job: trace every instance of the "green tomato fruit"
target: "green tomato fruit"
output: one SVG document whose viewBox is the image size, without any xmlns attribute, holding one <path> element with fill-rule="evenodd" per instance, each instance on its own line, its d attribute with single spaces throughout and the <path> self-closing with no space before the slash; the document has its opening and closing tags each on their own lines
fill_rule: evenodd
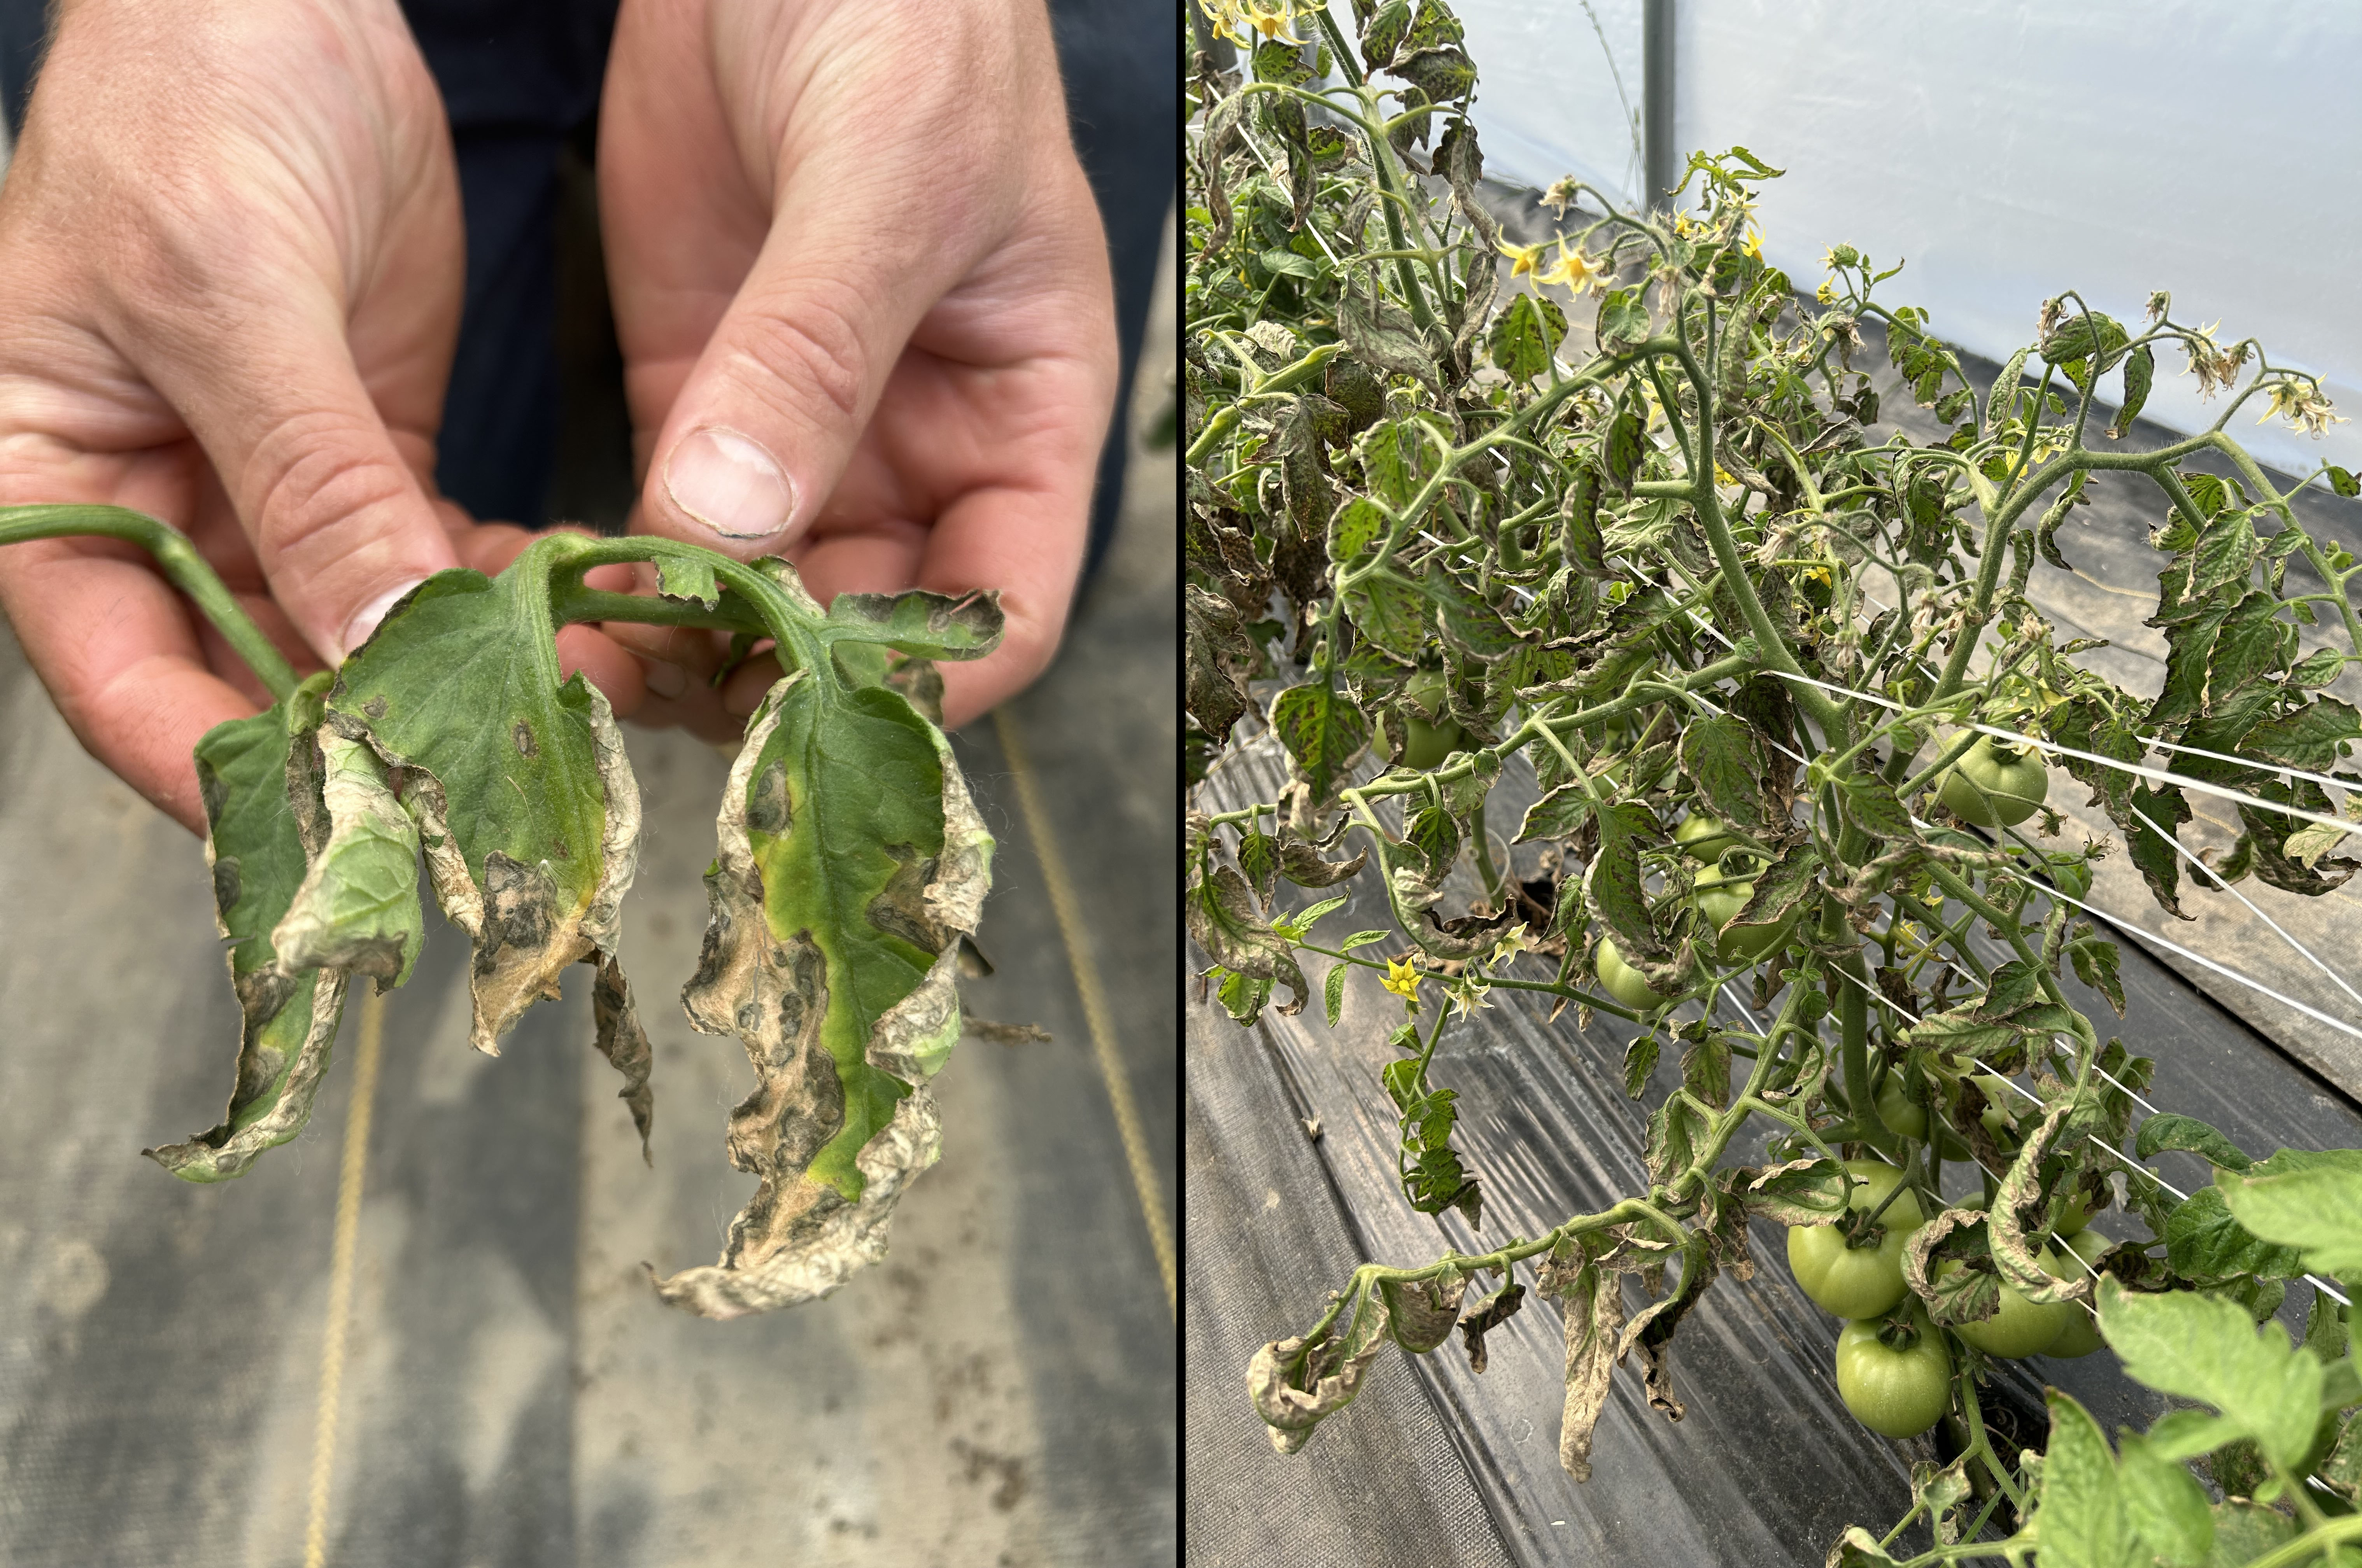
<svg viewBox="0 0 2362 1568">
<path fill-rule="evenodd" d="M 1969 1343 L 1996 1357 L 2015 1359 L 2045 1351 L 2070 1326 L 2068 1314 L 2082 1310 L 2071 1303 L 2038 1304 L 2029 1301 L 2006 1282 L 2000 1284 L 2000 1301 L 1994 1315 L 1982 1321 L 1953 1325 L 1952 1331 Z M 2061 1265 L 2055 1253 L 2046 1249 L 2037 1259 L 2046 1271 L 2058 1277 Z M 1948 1259 L 1937 1267 L 1938 1280 L 1958 1271 L 1965 1266 L 1958 1259 Z"/>
<path fill-rule="evenodd" d="M 1609 996 L 1623 1005 L 1637 1012 L 1651 1012 L 1664 1005 L 1672 998 L 1654 990 L 1644 976 L 1626 961 L 1610 938 L 1603 935 L 1598 945 L 1595 959 L 1595 971 L 1602 987 Z"/>
<path fill-rule="evenodd" d="M 2037 755 L 1996 742 L 1992 736 L 1982 735 L 1944 775 L 1939 792 L 1944 804 L 1961 819 L 1990 829 L 2018 824 L 2033 815 L 2047 796 L 2048 772 Z"/>
<path fill-rule="evenodd" d="M 1875 1112 L 1880 1122 L 1895 1136 L 1924 1140 L 1928 1135 L 1929 1113 L 1926 1107 L 1910 1101 L 1906 1096 L 1904 1073 L 1899 1069 L 1887 1070 L 1876 1091 Z M 1970 1152 L 1966 1146 L 1948 1129 L 1942 1141 L 1941 1156 L 1944 1159 L 1956 1160 L 1968 1157 Z"/>
<path fill-rule="evenodd" d="M 1703 919 L 1715 929 L 1716 952 L 1727 964 L 1754 963 L 1783 945 L 1793 921 L 1784 921 L 1773 927 L 1753 928 L 1738 934 L 1723 930 L 1743 912 L 1754 894 L 1755 883 L 1717 872 L 1699 881 L 1694 903 Z"/>
<path fill-rule="evenodd" d="M 1905 1192 L 1886 1207 L 1880 1220 L 1882 1234 L 1863 1246 L 1849 1246 L 1843 1223 L 1789 1228 L 1786 1251 L 1793 1274 L 1810 1299 L 1832 1314 L 1848 1319 L 1872 1318 L 1893 1309 L 1907 1294 L 1902 1266 L 1909 1235 L 1925 1219 L 1915 1194 Z M 1876 1210 L 1902 1175 L 1900 1168 L 1873 1161 L 1846 1161 L 1846 1169 L 1858 1179 L 1849 1199 L 1852 1209 L 1865 1212 Z"/>
<path fill-rule="evenodd" d="M 1415 717 L 1406 716 L 1402 718 L 1406 738 L 1397 760 L 1403 765 L 1421 771 L 1430 770 L 1441 764 L 1455 751 L 1464 749 L 1465 732 L 1456 724 L 1431 725 Z"/>
<path fill-rule="evenodd" d="M 1715 861 L 1736 844 L 1729 827 L 1716 818 L 1697 812 L 1694 812 L 1675 827 L 1673 838 L 1685 852 L 1701 861 Z"/>
<path fill-rule="evenodd" d="M 2058 1277 L 2071 1278 L 2085 1275 L 2085 1265 L 2093 1265 L 2114 1243 L 2102 1234 L 2085 1230 L 2058 1239 L 2056 1249 L 2047 1256 L 2057 1262 L 2045 1261 L 2045 1267 Z M 2041 1354 L 2056 1358 L 2078 1358 L 2105 1347 L 2092 1312 L 2085 1306 L 2070 1304 L 2066 1328 Z M 2078 1261 L 2071 1261 L 2064 1255 L 2071 1253 Z"/>
<path fill-rule="evenodd" d="M 1910 1438 L 1929 1430 L 1945 1413 L 1950 1403 L 1951 1361 L 1942 1334 L 1937 1332 L 1920 1304 L 1913 1302 L 1905 1321 L 1897 1325 L 1878 1318 L 1849 1322 L 1840 1333 L 1836 1349 L 1836 1373 L 1839 1393 L 1848 1408 L 1865 1427 L 1892 1438 Z"/>
</svg>

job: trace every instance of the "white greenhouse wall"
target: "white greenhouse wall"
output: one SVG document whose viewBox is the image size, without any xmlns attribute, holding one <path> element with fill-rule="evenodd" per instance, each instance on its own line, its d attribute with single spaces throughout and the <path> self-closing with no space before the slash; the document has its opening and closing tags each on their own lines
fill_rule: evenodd
<svg viewBox="0 0 2362 1568">
<path fill-rule="evenodd" d="M 2331 399 L 2357 420 L 2316 441 L 2242 411 L 2236 433 L 2263 462 L 2296 473 L 2330 460 L 2362 468 L 2362 321 L 2352 277 L 2362 258 L 2362 94 L 2352 74 L 2362 55 L 2362 6 L 2260 0 L 2166 4 L 2113 0 L 2043 5 L 1964 0 L 1893 5 L 1832 0 L 1674 0 L 1676 168 L 1693 148 L 1743 145 L 1787 175 L 1766 187 L 1760 208 L 1767 257 L 1810 290 L 1827 245 L 1850 241 L 1884 265 L 1909 261 L 1882 297 L 1929 308 L 1935 331 L 1996 361 L 2030 340 L 2041 300 L 2068 287 L 2131 324 L 2153 289 L 2170 289 L 2178 321 L 2222 323 L 2220 341 L 2257 336 L 2279 362 L 2323 376 Z M 1538 187 L 1569 172 L 1628 193 L 1638 181 L 1631 134 L 1595 27 L 1580 0 L 1457 0 L 1481 77 L 1474 113 L 1492 176 Z M 1592 0 L 1634 109 L 1642 82 L 1639 0 Z M 2169 353 L 2145 413 L 2185 433 L 2217 418 Z"/>
</svg>

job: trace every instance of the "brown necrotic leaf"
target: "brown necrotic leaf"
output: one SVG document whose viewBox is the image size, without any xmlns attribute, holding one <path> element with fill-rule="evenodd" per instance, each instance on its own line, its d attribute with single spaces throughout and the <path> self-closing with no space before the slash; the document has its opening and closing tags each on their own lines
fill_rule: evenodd
<svg viewBox="0 0 2362 1568">
<path fill-rule="evenodd" d="M 959 1036 L 959 938 L 977 924 L 992 846 L 946 743 L 898 694 L 880 686 L 847 690 L 799 669 L 774 687 L 750 725 L 716 821 L 720 852 L 708 879 L 710 921 L 699 970 L 682 994 L 685 1010 L 700 1031 L 737 1036 L 756 1070 L 756 1089 L 732 1112 L 727 1144 L 733 1165 L 761 1178 L 756 1195 L 732 1223 L 721 1261 L 656 1281 L 663 1299 L 705 1317 L 728 1318 L 819 1298 L 885 1254 L 889 1216 L 904 1187 L 939 1154 L 940 1124 L 927 1083 Z"/>
</svg>

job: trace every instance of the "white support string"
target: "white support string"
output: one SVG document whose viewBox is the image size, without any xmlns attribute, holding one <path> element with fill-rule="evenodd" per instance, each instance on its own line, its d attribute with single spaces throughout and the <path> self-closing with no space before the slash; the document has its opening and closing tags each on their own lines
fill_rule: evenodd
<svg viewBox="0 0 2362 1568">
<path fill-rule="evenodd" d="M 2178 1199 L 2186 1201 L 2190 1196 L 2111 1144 L 2095 1138 L 2088 1140 L 2092 1146 L 2104 1150 Z M 1841 969 L 1834 971 L 1914 1025 L 1922 1020 L 1849 972 Z M 1986 1075 L 2005 1086 L 2038 1108 L 2047 1109 L 2047 1102 L 2010 1078 L 1988 1071 Z M 2341 1305 L 2350 1305 L 2348 1299 L 2331 1284 L 2310 1272 L 2301 1277 Z"/>
<path fill-rule="evenodd" d="M 2093 762 L 2173 786 L 2192 789 L 2245 806 L 2338 828 L 2345 834 L 2362 834 L 2362 822 L 2341 818 L 2289 805 L 2269 801 L 2191 776 L 2156 769 L 2029 736 L 2000 727 L 1964 721 L 1959 727 L 2017 744 Z M 1895 711 L 1904 711 L 1904 705 L 1889 698 L 1766 665 L 1762 673 L 1809 685 L 1835 694 L 1856 698 Z M 2296 773 L 2300 770 L 2279 768 L 2250 759 L 2232 759 L 2249 766 L 2274 772 Z M 2342 789 L 2356 787 L 2351 783 L 2329 780 Z M 2317 780 L 2321 775 L 2304 774 Z"/>
<path fill-rule="evenodd" d="M 2362 1004 L 2362 995 L 2342 977 L 2228 882 L 2224 881 L 2177 839 L 2174 835 L 2166 831 L 2135 806 L 2133 812 L 2144 824 L 2171 845 L 2186 860 L 2205 872 L 2224 891 L 2229 892 L 2252 913 L 2261 919 L 2292 948 L 2341 988 L 2358 1004 Z"/>
</svg>

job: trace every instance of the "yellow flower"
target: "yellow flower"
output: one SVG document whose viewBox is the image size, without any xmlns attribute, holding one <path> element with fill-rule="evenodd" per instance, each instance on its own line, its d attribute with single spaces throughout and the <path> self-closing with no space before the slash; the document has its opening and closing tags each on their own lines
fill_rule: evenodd
<svg viewBox="0 0 2362 1568">
<path fill-rule="evenodd" d="M 2257 422 L 2261 423 L 2277 415 L 2286 418 L 2293 428 L 2305 430 L 2317 439 L 2331 422 L 2348 422 L 2344 417 L 2334 415 L 2330 400 L 2320 395 L 2317 384 L 2307 384 L 2286 378 L 2268 389 L 2269 405 Z"/>
<path fill-rule="evenodd" d="M 1558 284 L 1570 286 L 1576 297 L 1580 297 L 1603 275 L 1579 249 L 1569 250 L 1562 239 L 1558 242 L 1558 258 L 1550 268 L 1533 273 L 1538 284 Z"/>
<path fill-rule="evenodd" d="M 1751 220 L 1747 226 L 1744 246 L 1745 252 L 1750 258 L 1760 261 L 1762 258 L 1760 234 Z"/>
<path fill-rule="evenodd" d="M 1715 477 L 1716 485 L 1722 487 L 1736 487 L 1741 482 L 1719 463 L 1715 464 Z"/>
<path fill-rule="evenodd" d="M 1532 274 L 1536 271 L 1537 264 L 1545 245 L 1541 243 L 1527 246 L 1518 246 L 1504 241 L 1498 242 L 1498 249 L 1513 260 L 1512 278 Z"/>
<path fill-rule="evenodd" d="M 1819 303 L 1826 306 L 1833 303 L 1835 299 L 1834 283 L 1834 277 L 1822 280 L 1816 291 L 1816 298 Z"/>
<path fill-rule="evenodd" d="M 1422 977 L 1416 969 L 1412 960 L 1407 959 L 1399 960 L 1388 960 L 1386 979 L 1382 982 L 1385 990 L 1403 997 L 1408 1002 L 1417 1003 L 1418 984 Z"/>
<path fill-rule="evenodd" d="M 1471 1011 L 1489 1006 L 1488 995 L 1491 986 L 1474 969 L 1465 970 L 1451 989 L 1450 997 L 1458 1015 L 1464 1016 Z"/>
<path fill-rule="evenodd" d="M 1534 945 L 1527 935 L 1528 926 L 1522 922 L 1507 931 L 1497 941 L 1491 955 L 1486 961 L 1488 966 L 1496 966 L 1523 951 L 1530 950 Z"/>
<path fill-rule="evenodd" d="M 1208 19 L 1215 35 L 1241 47 L 1253 49 L 1256 41 L 1255 35 L 1293 45 L 1304 42 L 1292 29 L 1299 12 L 1310 10 L 1295 0 L 1210 0 L 1206 8 Z"/>
</svg>

